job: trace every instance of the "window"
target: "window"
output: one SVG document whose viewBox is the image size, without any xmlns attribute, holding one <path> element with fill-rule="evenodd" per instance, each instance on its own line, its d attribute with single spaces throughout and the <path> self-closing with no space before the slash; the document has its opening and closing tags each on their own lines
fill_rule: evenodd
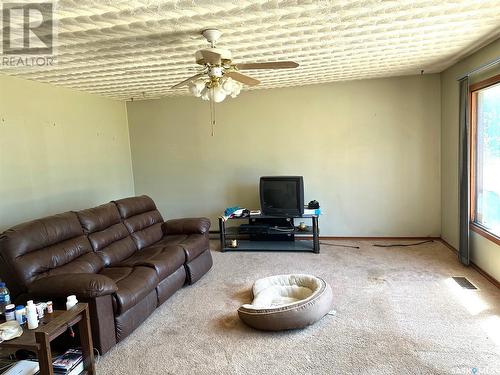
<svg viewBox="0 0 500 375">
<path fill-rule="evenodd" d="M 471 141 L 471 229 L 500 244 L 500 75 L 470 86 Z"/>
</svg>

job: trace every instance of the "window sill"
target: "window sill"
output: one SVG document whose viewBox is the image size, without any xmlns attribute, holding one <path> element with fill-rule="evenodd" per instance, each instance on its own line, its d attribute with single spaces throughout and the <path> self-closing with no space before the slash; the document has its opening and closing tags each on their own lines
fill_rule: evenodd
<svg viewBox="0 0 500 375">
<path fill-rule="evenodd" d="M 470 230 L 471 230 L 485 238 L 493 242 L 498 245 L 500 245 L 500 237 L 499 237 L 492 233 L 488 231 L 479 225 L 475 223 L 471 222 L 469 226 Z"/>
</svg>

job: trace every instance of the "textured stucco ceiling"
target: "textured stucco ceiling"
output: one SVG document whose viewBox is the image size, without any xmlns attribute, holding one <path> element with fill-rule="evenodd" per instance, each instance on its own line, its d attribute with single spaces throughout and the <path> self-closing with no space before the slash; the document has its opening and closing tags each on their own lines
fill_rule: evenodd
<svg viewBox="0 0 500 375">
<path fill-rule="evenodd" d="M 224 33 L 217 46 L 231 50 L 235 63 L 288 60 L 294 60 L 300 64 L 299 68 L 291 70 L 245 71 L 263 83 L 255 89 L 290 86 L 346 80 L 415 74 L 423 70 L 427 73 L 442 71 L 468 52 L 499 35 L 500 17 L 500 1 L 448 0 L 400 0 L 394 1 L 372 0 L 346 1 L 325 0 L 307 1 L 213 1 L 191 0 L 182 1 L 152 0 L 62 0 L 57 3 L 57 64 L 51 67 L 36 68 L 0 68 L 6 74 L 72 88 L 118 99 L 136 99 L 187 94 L 187 89 L 170 90 L 171 86 L 195 73 L 194 51 L 208 46 L 199 31 L 208 28 L 218 28 Z"/>
</svg>

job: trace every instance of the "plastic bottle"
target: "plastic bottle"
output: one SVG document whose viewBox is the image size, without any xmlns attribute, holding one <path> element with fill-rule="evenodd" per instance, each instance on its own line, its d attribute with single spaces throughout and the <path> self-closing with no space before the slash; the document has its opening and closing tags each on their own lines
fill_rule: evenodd
<svg viewBox="0 0 500 375">
<path fill-rule="evenodd" d="M 6 321 L 10 321 L 15 320 L 15 306 L 14 304 L 10 304 L 5 306 L 5 319 Z"/>
<path fill-rule="evenodd" d="M 68 310 L 70 309 L 78 303 L 78 301 L 75 295 L 71 295 L 67 297 L 66 308 Z"/>
<path fill-rule="evenodd" d="M 42 319 L 44 316 L 44 304 L 42 303 L 38 303 L 34 306 L 36 306 L 37 316 L 38 314 L 38 319 Z"/>
<path fill-rule="evenodd" d="M 5 313 L 5 307 L 10 304 L 10 295 L 9 291 L 6 286 L 5 282 L 0 282 L 0 313 L 3 314 Z"/>
<path fill-rule="evenodd" d="M 26 321 L 26 311 L 24 306 L 22 305 L 17 305 L 15 309 L 15 313 L 16 319 L 20 325 L 24 324 Z"/>
<path fill-rule="evenodd" d="M 38 317 L 36 309 L 36 307 L 31 299 L 27 302 L 26 311 L 27 321 L 28 325 L 28 329 L 36 329 L 38 326 Z"/>
</svg>

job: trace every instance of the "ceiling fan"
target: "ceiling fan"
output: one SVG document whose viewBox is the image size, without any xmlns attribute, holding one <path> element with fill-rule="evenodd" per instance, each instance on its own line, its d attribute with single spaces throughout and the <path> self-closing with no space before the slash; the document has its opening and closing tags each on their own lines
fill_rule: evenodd
<svg viewBox="0 0 500 375">
<path fill-rule="evenodd" d="M 228 94 L 234 98 L 239 94 L 243 84 L 251 86 L 259 85 L 260 81 L 244 74 L 240 73 L 241 70 L 260 69 L 280 69 L 295 68 L 299 65 L 295 62 L 289 61 L 233 64 L 230 50 L 215 47 L 215 44 L 222 34 L 218 29 L 207 29 L 202 32 L 202 34 L 210 44 L 210 48 L 202 49 L 195 52 L 195 62 L 203 67 L 201 72 L 186 79 L 170 88 L 175 89 L 188 85 L 190 93 L 197 97 L 215 102 L 222 102 Z"/>
</svg>

